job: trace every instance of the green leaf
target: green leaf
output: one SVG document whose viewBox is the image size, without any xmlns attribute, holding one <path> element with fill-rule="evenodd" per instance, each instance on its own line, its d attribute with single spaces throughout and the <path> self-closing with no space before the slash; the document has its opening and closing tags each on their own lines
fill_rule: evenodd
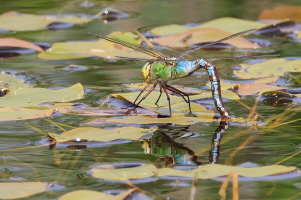
<svg viewBox="0 0 301 200">
<path fill-rule="evenodd" d="M 158 107 L 154 104 L 158 98 L 160 94 L 159 92 L 152 92 L 146 99 L 142 101 L 140 105 L 143 107 L 148 108 L 155 108 Z M 111 96 L 112 96 L 119 99 L 129 101 L 133 103 L 136 98 L 139 94 L 141 92 L 132 92 L 130 93 L 123 93 L 111 94 Z M 195 95 L 191 95 L 189 96 L 190 100 L 194 100 L 206 98 L 212 98 L 212 92 L 210 91 L 203 91 L 202 93 Z M 231 91 L 223 90 L 222 92 L 222 96 L 223 98 L 232 99 L 240 99 L 238 95 Z M 170 95 L 170 100 L 171 104 L 179 103 L 184 101 L 182 97 L 178 96 Z M 159 102 L 158 103 L 160 107 L 168 106 L 168 102 L 166 98 L 162 96 Z"/>
<path fill-rule="evenodd" d="M 3 13 L 0 17 L 0 29 L 15 31 L 32 31 L 45 29 L 49 24 L 57 22 L 64 23 L 68 23 L 79 24 L 86 23 L 94 19 L 92 18 L 88 18 L 75 16 L 73 15 L 57 17 L 55 16 L 41 16 L 32 14 L 28 14 L 15 12 L 5 12 L 7 13 Z"/>
<path fill-rule="evenodd" d="M 150 133 L 154 132 L 156 129 L 154 128 L 150 129 L 146 129 L 134 127 L 125 127 L 113 129 L 103 129 L 91 127 L 83 127 L 79 128 L 76 128 L 66 132 L 60 135 L 53 133 L 48 133 L 50 137 L 54 139 L 58 142 L 64 142 L 77 140 L 100 141 L 110 141 L 118 139 L 120 139 L 137 140 L 143 136 Z"/>
<path fill-rule="evenodd" d="M 22 81 L 13 76 L 3 73 L 0 76 L 0 80 L 4 83 L 8 84 L 8 90 L 9 90 L 8 94 L 0 98 L 0 105 L 5 107 L 28 107 L 37 105 L 44 102 L 49 102 L 53 101 L 58 102 L 65 102 L 79 99 L 83 97 L 84 91 L 82 85 L 79 83 L 67 88 L 55 90 L 48 89 L 42 88 L 32 88 L 21 82 Z"/>
<path fill-rule="evenodd" d="M 25 108 L 7 107 L 0 107 L 0 121 L 10 121 L 19 120 L 32 119 L 36 118 L 47 117 L 51 116 L 54 110 L 52 109 L 47 109 L 41 110 Z"/>
<path fill-rule="evenodd" d="M 156 176 L 160 177 L 165 176 L 173 176 L 188 177 L 193 178 L 195 177 L 195 173 L 198 173 L 198 178 L 201 179 L 209 179 L 222 176 L 226 176 L 227 175 L 233 171 L 237 172 L 239 176 L 252 177 L 261 177 L 275 174 L 291 172 L 291 171 L 296 170 L 296 167 L 287 167 L 279 165 L 261 166 L 263 167 L 248 168 L 233 166 L 229 166 L 217 164 L 212 165 L 212 164 L 204 165 L 197 168 L 193 170 L 180 170 L 169 168 L 162 168 L 157 170 Z"/>
<path fill-rule="evenodd" d="M 235 18 L 227 17 L 222 17 L 224 18 L 220 18 L 209 21 L 202 24 L 198 27 L 207 28 L 218 28 L 224 31 L 232 33 L 236 33 L 247 30 L 252 29 L 258 29 L 262 28 L 266 26 L 266 24 L 259 22 L 248 20 Z"/>
<path fill-rule="evenodd" d="M 256 28 L 256 29 L 265 27 L 267 25 L 266 24 L 258 22 L 248 20 L 233 18 L 227 17 L 223 17 L 225 18 L 220 18 L 207 22 L 204 23 L 198 26 L 190 27 L 174 24 L 165 26 L 157 27 L 151 30 L 151 33 L 157 35 L 168 35 L 180 33 L 197 29 L 202 28 L 215 28 L 231 33 L 235 33 L 243 31 L 250 29 Z"/>
<path fill-rule="evenodd" d="M 108 194 L 100 192 L 87 190 L 79 190 L 67 193 L 67 194 L 62 195 L 59 199 L 60 200 L 121 200 L 125 199 L 128 195 L 134 191 L 136 189 L 132 189 L 123 193 L 115 195 Z"/>
<path fill-rule="evenodd" d="M 90 42 L 64 42 L 56 43 L 52 44 L 51 48 L 47 49 L 46 52 L 39 54 L 39 57 L 43 59 L 65 59 L 87 57 L 96 56 L 108 59 L 121 59 L 114 56 L 132 57 L 136 57 L 151 58 L 151 57 L 141 52 L 135 51 L 131 49 L 112 43 L 102 39 L 96 41 Z M 116 32 L 109 35 L 109 37 L 117 38 L 123 40 L 134 43 L 139 44 L 141 43 L 141 39 L 137 39 L 136 35 L 130 32 L 120 33 L 121 32 Z M 92 36 L 90 37 L 93 39 L 96 37 Z"/>
<path fill-rule="evenodd" d="M 211 116 L 211 120 L 209 117 L 205 118 L 206 116 L 204 118 L 188 117 L 181 117 L 173 116 L 170 118 L 155 118 L 139 116 L 133 116 L 121 118 L 109 118 L 103 121 L 107 122 L 125 124 L 160 124 L 171 123 L 181 125 L 189 125 L 194 124 L 200 122 L 211 122 L 216 121 L 213 117 L 212 115 L 208 115 Z"/>
<path fill-rule="evenodd" d="M 199 28 L 187 31 L 181 33 L 155 38 L 151 41 L 157 43 L 162 46 L 179 47 L 187 47 L 189 46 L 198 44 L 203 43 L 213 42 L 226 37 L 230 36 L 232 34 L 231 32 L 227 32 L 217 28 Z M 252 48 L 252 49 L 260 47 L 259 45 L 255 44 L 240 36 L 224 42 L 238 48 Z"/>
<path fill-rule="evenodd" d="M 4 182 L 0 183 L 0 199 L 11 199 L 24 198 L 38 193 L 45 192 L 47 189 L 48 183 L 40 182 L 9 182 L 5 183 Z"/>
<path fill-rule="evenodd" d="M 260 78 L 270 76 L 281 76 L 285 74 L 283 73 L 290 72 L 300 72 L 301 70 L 301 60 L 287 60 L 279 58 L 275 59 L 273 59 L 251 65 L 247 64 L 240 64 L 241 68 L 240 70 L 235 70 L 234 73 L 237 76 L 242 79 Z"/>
<path fill-rule="evenodd" d="M 91 169 L 93 177 L 98 178 L 116 180 L 122 180 L 139 179 L 151 177 L 155 175 L 156 171 L 157 170 L 155 166 L 151 164 L 146 164 L 136 167 L 127 168 L 115 169 Z"/>
</svg>

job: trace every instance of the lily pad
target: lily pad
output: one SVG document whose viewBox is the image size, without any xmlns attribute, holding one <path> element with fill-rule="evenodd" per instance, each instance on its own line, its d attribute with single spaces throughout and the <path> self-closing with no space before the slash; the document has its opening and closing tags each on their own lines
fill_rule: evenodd
<svg viewBox="0 0 301 200">
<path fill-rule="evenodd" d="M 161 45 L 161 46 L 180 47 L 185 47 L 197 44 L 204 43 L 213 42 L 231 35 L 232 33 L 227 32 L 220 29 L 214 28 L 197 28 L 199 29 L 195 29 L 180 33 L 161 37 L 155 38 L 152 41 Z M 240 36 L 226 41 L 224 42 L 238 48 L 256 48 L 261 47 L 256 44 L 249 41 Z"/>
<path fill-rule="evenodd" d="M 44 117 L 48 117 L 52 115 L 53 111 L 53 109 L 47 109 L 41 110 L 25 108 L 7 107 L 0 107 L 0 121 L 8 121 L 21 120 L 39 118 Z"/>
<path fill-rule="evenodd" d="M 301 60 L 288 60 L 282 59 L 278 58 L 280 59 L 273 59 L 259 63 L 253 64 L 254 65 L 244 64 L 240 64 L 241 68 L 240 70 L 235 70 L 234 73 L 237 76 L 242 79 L 260 78 L 270 76 L 281 76 L 285 74 L 283 73 L 290 72 L 300 72 L 301 70 Z"/>
<path fill-rule="evenodd" d="M 68 23 L 79 24 L 86 23 L 94 19 L 92 18 L 79 17 L 74 15 L 56 16 L 43 16 L 32 14 L 21 13 L 10 11 L 12 12 L 7 12 L 0 15 L 0 29 L 15 31 L 28 31 L 43 30 L 49 25 L 56 22 L 59 23 Z"/>
<path fill-rule="evenodd" d="M 242 84 L 238 85 L 238 94 L 241 95 L 250 95 L 258 93 L 260 94 L 264 92 L 269 91 L 278 90 L 288 88 L 286 87 L 281 87 L 267 84 L 263 83 L 244 83 L 246 84 Z"/>
<path fill-rule="evenodd" d="M 158 98 L 160 94 L 159 92 L 152 92 L 146 99 L 142 101 L 140 105 L 143 107 L 148 108 L 155 108 L 158 107 L 154 104 Z M 111 96 L 112 96 L 119 99 L 128 101 L 133 102 L 139 94 L 141 92 L 134 92 L 130 93 L 123 93 L 111 94 Z M 196 100 L 206 98 L 212 98 L 212 94 L 211 91 L 205 91 L 201 93 L 196 95 L 191 95 L 189 96 L 190 100 Z M 235 94 L 235 93 L 231 91 L 223 90 L 222 92 L 222 96 L 223 98 L 232 99 L 240 99 L 240 97 Z M 171 104 L 179 103 L 180 102 L 184 101 L 182 97 L 178 96 L 170 95 L 170 100 Z M 166 98 L 163 95 L 158 103 L 160 107 L 168 106 L 168 102 Z"/>
<path fill-rule="evenodd" d="M 157 170 L 155 166 L 151 164 L 146 164 L 136 167 L 125 168 L 117 169 L 91 169 L 92 173 L 93 173 L 92 176 L 96 178 L 108 179 L 115 180 L 122 180 L 139 179 L 151 177 L 155 175 Z"/>
<path fill-rule="evenodd" d="M 101 200 L 122 200 L 126 198 L 129 194 L 135 190 L 134 188 L 123 193 L 114 195 L 104 193 L 95 191 L 85 190 L 79 190 L 71 192 L 68 193 L 61 196 L 58 200 Z"/>
<path fill-rule="evenodd" d="M 30 42 L 23 40 L 15 38 L 0 38 L 0 47 L 12 47 L 23 48 L 32 49 L 38 51 L 44 51 L 41 47 L 34 44 Z"/>
<path fill-rule="evenodd" d="M 263 20 L 270 19 L 289 19 L 297 22 L 301 22 L 301 6 L 287 5 L 281 5 L 283 6 L 279 6 L 272 9 L 266 9 L 260 14 L 259 19 Z"/>
<path fill-rule="evenodd" d="M 157 35 L 167 35 L 181 33 L 192 30 L 202 28 L 215 28 L 231 33 L 235 33 L 255 28 L 256 29 L 262 28 L 266 26 L 266 24 L 258 22 L 248 20 L 233 18 L 227 17 L 223 17 L 225 18 L 219 18 L 202 24 L 197 26 L 191 27 L 184 26 L 182 25 L 178 25 L 174 24 L 165 26 L 157 27 L 151 30 L 151 33 Z"/>
<path fill-rule="evenodd" d="M 263 167 L 248 168 L 233 166 L 229 166 L 217 164 L 211 165 L 207 164 L 209 165 L 204 165 L 192 170 L 180 170 L 169 168 L 162 168 L 157 170 L 156 176 L 160 177 L 164 176 L 168 176 L 187 177 L 194 178 L 196 173 L 198 173 L 198 178 L 201 179 L 209 179 L 222 176 L 225 176 L 229 174 L 233 171 L 237 172 L 239 176 L 250 177 L 261 177 L 276 174 L 283 173 L 287 173 L 293 171 L 297 169 L 296 167 L 287 167 L 279 165 L 261 166 Z"/>
<path fill-rule="evenodd" d="M 78 58 L 96 56 L 108 59 L 121 59 L 113 55 L 124 57 L 135 57 L 152 58 L 144 53 L 134 51 L 130 49 L 101 39 L 96 41 L 90 42 L 65 42 L 55 43 L 46 51 L 40 54 L 39 53 L 39 57 L 43 59 L 63 59 Z M 117 38 L 121 40 L 125 40 L 125 41 L 134 43 L 139 44 L 141 43 L 141 39 L 137 39 L 137 35 L 130 32 L 121 33 L 119 32 L 114 32 L 109 37 Z"/>
<path fill-rule="evenodd" d="M 147 134 L 154 132 L 156 129 L 146 129 L 134 127 L 125 127 L 113 129 L 103 129 L 91 127 L 82 127 L 80 128 L 76 128 L 66 132 L 60 135 L 58 134 L 52 133 L 48 133 L 50 137 L 54 138 L 57 142 L 78 141 L 84 140 L 93 141 L 110 141 L 118 139 L 138 140 L 141 137 Z"/>
<path fill-rule="evenodd" d="M 1 106 L 14 107 L 28 107 L 37 105 L 44 102 L 52 102 L 50 101 L 59 102 L 65 102 L 79 99 L 83 97 L 84 91 L 82 85 L 79 83 L 67 88 L 55 90 L 48 89 L 42 88 L 32 88 L 21 82 L 22 81 L 15 77 L 2 72 L 0 75 L 0 81 L 8 85 L 8 90 L 9 90 L 8 94 L 0 98 L 0 102 Z"/>
<path fill-rule="evenodd" d="M 110 118 L 103 120 L 106 122 L 114 123 L 129 124 L 164 124 L 171 123 L 181 125 L 189 125 L 201 122 L 212 122 L 217 120 L 213 119 L 213 117 L 211 114 L 211 120 L 208 116 L 208 118 L 185 117 L 174 117 L 174 116 L 170 118 L 155 118 L 139 116 L 133 116 L 121 118 Z"/>
<path fill-rule="evenodd" d="M 47 189 L 48 183 L 42 182 L 4 182 L 0 183 L 0 199 L 11 199 L 24 198 L 38 193 L 45 192 Z"/>
</svg>

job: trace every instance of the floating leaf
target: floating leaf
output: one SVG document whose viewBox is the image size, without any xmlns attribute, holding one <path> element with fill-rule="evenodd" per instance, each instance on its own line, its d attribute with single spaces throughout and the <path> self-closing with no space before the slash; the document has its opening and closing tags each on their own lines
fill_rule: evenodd
<svg viewBox="0 0 301 200">
<path fill-rule="evenodd" d="M 116 180 L 123 180 L 138 179 L 147 178 L 155 175 L 156 171 L 157 170 L 155 166 L 151 164 L 146 164 L 136 167 L 125 168 L 117 169 L 91 169 L 93 177 L 98 178 Z"/>
<path fill-rule="evenodd" d="M 171 123 L 181 125 L 189 125 L 201 122 L 208 122 L 217 121 L 212 118 L 206 118 L 186 117 L 174 117 L 174 116 L 170 118 L 155 118 L 139 116 L 129 116 L 131 117 L 117 118 L 108 118 L 102 121 L 107 122 L 115 123 L 128 124 L 164 124 Z"/>
<path fill-rule="evenodd" d="M 296 167 L 287 167 L 279 165 L 261 166 L 263 167 L 248 168 L 233 166 L 229 166 L 217 164 L 211 165 L 207 164 L 209 165 L 204 165 L 192 170 L 180 170 L 169 168 L 162 168 L 157 170 L 156 176 L 160 177 L 165 176 L 170 176 L 187 177 L 194 178 L 196 173 L 198 173 L 198 178 L 201 179 L 209 179 L 222 176 L 226 176 L 227 175 L 233 171 L 237 172 L 239 176 L 250 177 L 260 177 L 265 176 L 282 173 L 285 173 L 293 171 L 297 169 Z"/>
<path fill-rule="evenodd" d="M 56 22 L 57 23 L 68 23 L 79 24 L 86 23 L 94 19 L 92 18 L 87 18 L 83 16 L 79 17 L 74 15 L 54 16 L 42 16 L 38 15 L 21 13 L 15 12 L 5 12 L 7 13 L 3 13 L 0 17 L 0 29 L 15 31 L 29 31 L 40 30 L 44 29 L 49 25 Z"/>
<path fill-rule="evenodd" d="M 40 182 L 6 182 L 8 183 L 3 182 L 1 183 L 0 184 L 0 199 L 11 199 L 24 198 L 38 193 L 45 192 L 47 189 L 48 183 Z"/>
<path fill-rule="evenodd" d="M 126 115 L 127 109 L 121 108 L 122 109 L 116 108 L 112 108 L 92 107 L 87 107 L 79 108 L 78 109 L 77 104 L 71 103 L 57 103 L 53 104 L 50 104 L 44 105 L 49 108 L 55 109 L 55 112 L 58 112 L 64 114 L 71 114 L 89 116 L 111 116 L 122 115 Z M 159 113 L 144 109 L 143 111 L 141 110 L 140 109 L 139 115 L 155 115 Z"/>
<path fill-rule="evenodd" d="M 5 73 L 0 73 L 0 80 L 4 83 L 8 84 L 8 88 L 10 92 L 6 95 L 0 98 L 0 102 L 1 106 L 21 107 L 25 107 L 34 106 L 44 102 L 49 102 L 53 101 L 58 102 L 65 102 L 74 100 L 82 98 L 84 94 L 84 91 L 82 85 L 78 83 L 70 87 L 62 89 L 54 90 L 42 88 L 33 88 L 29 87 L 20 80 L 13 76 L 9 75 Z"/>
<path fill-rule="evenodd" d="M 246 83 L 244 84 L 239 84 L 238 87 L 238 94 L 241 95 L 250 95 L 255 94 L 259 92 L 260 93 L 268 91 L 275 90 L 285 89 L 287 87 L 280 87 L 263 83 Z"/>
<path fill-rule="evenodd" d="M 49 133 L 50 136 L 58 142 L 77 141 L 83 140 L 94 141 L 110 141 L 118 139 L 120 139 L 137 140 L 144 135 L 154 132 L 157 129 L 146 129 L 134 127 L 125 127 L 113 129 L 104 129 L 89 127 L 83 127 L 79 128 L 73 129 L 62 134 L 61 135 L 53 133 Z"/>
<path fill-rule="evenodd" d="M 200 27 L 205 28 L 210 28 L 212 27 L 220 29 L 224 31 L 232 33 L 236 33 L 247 30 L 252 29 L 259 29 L 264 27 L 267 26 L 266 24 L 254 21 L 253 21 L 242 19 L 227 17 L 223 17 L 225 18 L 220 18 L 209 21 L 204 23 L 200 25 Z"/>
<path fill-rule="evenodd" d="M 154 108 L 158 107 L 154 104 L 158 98 L 160 94 L 159 92 L 152 92 L 146 99 L 142 101 L 140 105 L 147 108 Z M 111 94 L 111 96 L 112 96 L 119 99 L 128 101 L 133 102 L 139 94 L 141 92 L 134 92 L 130 93 L 123 93 Z M 210 91 L 205 91 L 201 93 L 196 95 L 191 95 L 189 96 L 190 100 L 194 100 L 206 98 L 212 98 L 212 92 Z M 232 99 L 239 99 L 239 97 L 235 93 L 231 91 L 223 90 L 222 92 L 222 96 L 223 98 Z M 178 96 L 170 95 L 170 100 L 171 104 L 179 103 L 180 102 L 184 101 L 182 97 Z M 158 103 L 160 107 L 168 106 L 168 102 L 166 98 L 162 96 L 159 102 Z"/>
<path fill-rule="evenodd" d="M 30 42 L 24 40 L 13 38 L 0 38 L 0 47 L 12 47 L 23 48 L 32 49 L 38 51 L 44 51 L 41 47 L 34 44 Z"/>
<path fill-rule="evenodd" d="M 180 47 L 185 47 L 197 44 L 204 43 L 213 42 L 231 35 L 233 33 L 226 32 L 222 30 L 215 28 L 198 28 L 200 29 L 195 29 L 180 33 L 166 36 L 162 37 L 154 38 L 152 41 L 161 45 L 161 46 Z M 247 40 L 242 37 L 237 37 L 233 38 L 224 42 L 238 48 L 258 48 L 259 46 Z"/>
<path fill-rule="evenodd" d="M 43 59 L 65 59 L 76 58 L 96 56 L 101 57 L 108 59 L 120 59 L 114 56 L 133 57 L 137 57 L 150 58 L 150 56 L 140 52 L 134 51 L 131 49 L 109 42 L 101 39 L 96 41 L 90 42 L 66 42 L 54 43 L 47 51 L 40 54 L 39 57 Z M 130 42 L 140 44 L 142 40 L 138 39 L 136 35 L 130 32 L 121 33 L 117 32 L 119 33 L 114 33 L 109 36 L 110 37 L 116 38 Z"/>
<path fill-rule="evenodd" d="M 52 115 L 53 111 L 53 109 L 47 109 L 41 110 L 25 108 L 7 107 L 0 107 L 0 121 L 8 121 L 21 120 L 39 118 L 44 117 L 48 117 Z"/>
<path fill-rule="evenodd" d="M 95 191 L 85 190 L 79 190 L 71 192 L 68 193 L 61 196 L 58 200 L 122 200 L 126 198 L 129 194 L 135 190 L 136 189 L 132 189 L 120 194 L 115 194 L 113 195 Z"/>
<path fill-rule="evenodd" d="M 219 18 L 202 24 L 198 26 L 190 27 L 179 25 L 174 24 L 165 26 L 157 27 L 151 30 L 151 33 L 157 35 L 167 35 L 181 33 L 192 30 L 202 28 L 215 28 L 231 33 L 235 33 L 243 31 L 250 29 L 256 28 L 256 29 L 265 27 L 267 25 L 266 24 L 258 22 L 248 20 L 233 18 L 227 17 L 223 17 L 225 18 Z"/>
<path fill-rule="evenodd" d="M 260 14 L 259 19 L 263 20 L 268 19 L 289 19 L 297 22 L 301 22 L 301 6 L 285 5 L 281 5 L 283 6 L 279 6 L 272 9 L 266 9 Z"/>
<path fill-rule="evenodd" d="M 240 64 L 241 68 L 240 70 L 236 70 L 235 69 L 234 74 L 240 78 L 245 79 L 258 78 L 270 76 L 281 76 L 286 72 L 300 72 L 301 70 L 301 60 L 287 60 L 279 58 L 280 59 L 273 59 L 259 63 L 253 64 L 254 65 L 244 64 Z"/>
</svg>

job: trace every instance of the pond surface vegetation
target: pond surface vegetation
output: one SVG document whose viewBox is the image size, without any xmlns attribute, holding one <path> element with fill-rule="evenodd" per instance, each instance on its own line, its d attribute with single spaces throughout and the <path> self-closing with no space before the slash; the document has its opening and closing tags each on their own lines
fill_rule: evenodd
<svg viewBox="0 0 301 200">
<path fill-rule="evenodd" d="M 7 73 L 0 76 L 1 97 L 0 136 L 0 184 L 29 182 L 28 185 L 1 185 L 0 199 L 37 199 L 41 200 L 62 199 L 220 199 L 219 192 L 222 183 L 230 172 L 235 171 L 239 174 L 239 199 L 301 199 L 300 165 L 300 109 L 301 59 L 300 28 L 301 18 L 290 21 L 275 22 L 275 27 L 262 24 L 264 10 L 286 5 L 300 9 L 300 1 L 217 1 L 194 0 L 140 1 L 55 1 L 0 1 L 0 13 L 11 11 L 21 13 L 34 14 L 35 30 L 0 30 L 1 38 L 12 37 L 32 42 L 47 51 L 10 47 L 0 47 L 1 71 Z M 234 27 L 230 34 L 253 28 L 260 30 L 239 39 L 199 50 L 185 58 L 190 60 L 204 58 L 260 55 L 264 56 L 215 61 L 221 82 L 225 105 L 231 114 L 231 121 L 221 121 L 211 98 L 210 84 L 206 70 L 200 69 L 187 78 L 174 80 L 170 84 L 190 94 L 194 116 L 188 115 L 188 107 L 181 97 L 175 95 L 171 97 L 174 116 L 170 118 L 156 118 L 168 113 L 168 104 L 163 94 L 159 103 L 160 109 L 154 104 L 159 94 L 159 89 L 143 101 L 137 111 L 127 116 L 126 112 L 142 87 L 141 67 L 146 63 L 113 58 L 117 56 L 144 55 L 131 51 L 125 52 L 122 47 L 100 41 L 87 32 L 117 37 L 131 42 L 148 44 L 130 30 L 137 30 L 154 43 L 154 47 L 172 56 L 193 47 L 219 39 L 230 26 Z M 222 26 L 215 39 L 214 33 L 206 23 L 219 18 L 226 20 L 234 18 L 248 21 L 234 23 L 219 22 Z M 102 51 L 108 49 L 126 55 L 104 55 Z M 82 23 L 64 17 L 67 13 L 79 17 Z M 195 31 L 195 27 L 202 25 L 210 34 Z M 232 185 L 228 184 L 227 199 L 232 199 Z M 39 16 L 47 18 L 42 27 Z M 108 10 L 113 15 L 108 15 L 104 8 L 114 8 Z M 184 37 L 179 35 L 186 31 L 191 31 Z M 172 39 L 167 37 L 162 40 L 163 35 L 172 35 Z M 197 37 L 210 39 L 200 42 Z M 103 193 L 115 196 L 97 196 Z M 190 41 L 189 45 L 177 46 Z M 7 99 L 15 93 L 16 98 Z M 20 21 L 18 27 L 27 22 Z"/>
</svg>

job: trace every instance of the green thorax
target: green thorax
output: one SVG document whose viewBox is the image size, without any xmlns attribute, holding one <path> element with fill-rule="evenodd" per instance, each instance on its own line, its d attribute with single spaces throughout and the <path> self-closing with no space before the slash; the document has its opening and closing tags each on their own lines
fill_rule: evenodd
<svg viewBox="0 0 301 200">
<path fill-rule="evenodd" d="M 185 76 L 189 75 L 189 73 L 186 69 L 186 68 L 181 65 L 178 65 L 178 62 L 148 62 L 143 66 L 142 71 L 142 75 L 146 83 L 152 83 L 165 82 L 165 83 L 170 80 L 185 77 Z"/>
</svg>

